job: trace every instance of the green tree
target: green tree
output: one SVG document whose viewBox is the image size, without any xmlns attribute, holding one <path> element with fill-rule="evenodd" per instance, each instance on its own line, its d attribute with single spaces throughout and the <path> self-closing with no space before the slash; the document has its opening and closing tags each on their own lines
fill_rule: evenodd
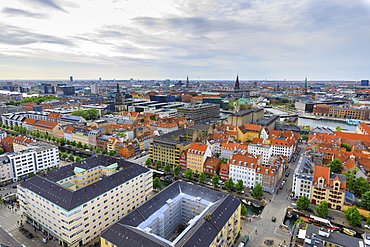
<svg viewBox="0 0 370 247">
<path fill-rule="evenodd" d="M 76 146 L 77 145 L 76 141 L 72 141 L 71 144 L 72 146 Z"/>
<path fill-rule="evenodd" d="M 220 164 L 227 164 L 228 163 L 228 159 L 224 158 L 221 158 L 220 160 Z"/>
<path fill-rule="evenodd" d="M 353 186 L 355 175 L 359 169 L 356 167 L 353 168 L 348 170 L 343 173 L 346 177 L 346 185 L 348 189 L 353 190 Z"/>
<path fill-rule="evenodd" d="M 74 162 L 75 158 L 71 153 L 68 158 L 70 161 Z"/>
<path fill-rule="evenodd" d="M 300 138 L 301 136 L 301 139 L 306 140 L 308 139 L 308 134 L 301 134 Z"/>
<path fill-rule="evenodd" d="M 89 150 L 92 151 L 93 151 L 94 147 L 93 146 L 89 146 Z"/>
<path fill-rule="evenodd" d="M 370 210 L 370 191 L 365 192 L 363 195 L 362 193 L 361 202 L 361 206 L 368 210 Z"/>
<path fill-rule="evenodd" d="M 65 152 L 63 152 L 61 157 L 64 159 L 67 159 L 68 158 L 68 154 Z"/>
<path fill-rule="evenodd" d="M 102 154 L 105 154 L 103 155 L 107 154 L 107 149 L 103 148 L 105 149 L 102 149 Z"/>
<path fill-rule="evenodd" d="M 341 147 L 346 148 L 346 151 L 351 151 L 351 146 L 349 144 L 345 143 L 341 143 Z"/>
<path fill-rule="evenodd" d="M 156 169 L 158 170 L 162 168 L 162 165 L 160 161 L 157 161 L 155 166 L 155 170 Z"/>
<path fill-rule="evenodd" d="M 234 105 L 233 101 L 229 101 L 226 107 L 224 107 L 228 110 L 234 110 Z"/>
<path fill-rule="evenodd" d="M 155 121 L 156 119 L 156 115 L 152 115 L 148 118 L 151 118 L 149 119 Z"/>
<path fill-rule="evenodd" d="M 220 178 L 219 177 L 217 174 L 214 174 L 212 178 L 212 184 L 215 186 L 217 186 L 219 183 Z"/>
<path fill-rule="evenodd" d="M 150 158 L 147 158 L 146 162 L 145 160 L 145 166 L 150 167 L 151 167 L 152 163 L 151 159 Z"/>
<path fill-rule="evenodd" d="M 353 184 L 353 189 L 355 192 L 355 194 L 359 196 L 363 194 L 368 191 L 369 191 L 370 187 L 369 189 L 370 186 L 366 179 L 362 177 L 360 177 L 356 179 Z"/>
<path fill-rule="evenodd" d="M 297 219 L 294 223 L 294 225 L 299 225 L 299 228 L 303 228 L 308 224 L 302 219 L 301 218 Z"/>
<path fill-rule="evenodd" d="M 245 206 L 246 205 L 242 203 L 241 206 L 241 215 L 243 215 L 243 216 L 247 215 L 247 207 Z"/>
<path fill-rule="evenodd" d="M 164 167 L 164 171 L 168 173 L 171 171 L 171 168 L 170 164 L 167 163 Z"/>
<path fill-rule="evenodd" d="M 95 151 L 96 153 L 100 153 L 101 149 L 100 148 L 96 148 Z"/>
<path fill-rule="evenodd" d="M 75 158 L 75 162 L 77 162 L 81 160 L 81 157 L 80 156 L 76 156 Z"/>
<path fill-rule="evenodd" d="M 179 173 L 180 173 L 181 169 L 180 165 L 176 165 L 174 168 L 174 173 L 177 177 Z"/>
<path fill-rule="evenodd" d="M 115 155 L 115 151 L 114 150 L 110 150 L 109 152 L 109 156 L 114 156 Z"/>
<path fill-rule="evenodd" d="M 84 149 L 88 149 L 88 145 L 86 143 L 82 145 L 83 150 Z"/>
<path fill-rule="evenodd" d="M 198 177 L 198 180 L 201 184 L 206 178 L 206 174 L 203 172 L 202 171 Z"/>
<path fill-rule="evenodd" d="M 234 188 L 234 183 L 232 179 L 233 178 L 230 178 L 226 180 L 224 184 L 225 187 L 230 190 Z"/>
<path fill-rule="evenodd" d="M 193 171 L 189 168 L 187 168 L 184 174 L 185 177 L 189 179 L 192 178 L 193 174 Z"/>
<path fill-rule="evenodd" d="M 243 191 L 244 189 L 244 187 L 243 180 L 239 179 L 235 185 L 235 189 L 239 192 Z"/>
<path fill-rule="evenodd" d="M 305 209 L 309 207 L 310 201 L 307 196 L 304 195 L 304 196 L 299 197 L 296 203 L 297 207 L 301 209 Z"/>
<path fill-rule="evenodd" d="M 79 141 L 76 145 L 77 148 L 82 148 L 82 143 Z"/>
<path fill-rule="evenodd" d="M 153 180 L 153 188 L 156 189 L 161 189 L 161 182 L 159 178 L 157 177 L 156 176 Z"/>
<path fill-rule="evenodd" d="M 290 99 L 285 98 L 284 98 L 280 101 L 284 104 L 291 102 L 288 100 Z"/>
<path fill-rule="evenodd" d="M 337 132 L 341 132 L 341 128 L 342 127 L 338 126 L 335 128 Z"/>
<path fill-rule="evenodd" d="M 350 225 L 357 225 L 361 224 L 362 220 L 362 218 L 356 206 L 352 206 L 354 207 L 349 207 L 348 209 L 344 211 L 344 215 L 346 219 Z"/>
<path fill-rule="evenodd" d="M 331 161 L 330 162 L 327 166 L 331 168 L 330 171 L 333 173 L 340 173 L 342 164 L 340 160 L 339 159 L 335 159 Z"/>
<path fill-rule="evenodd" d="M 326 217 L 327 216 L 329 212 L 328 205 L 326 201 L 322 201 L 316 208 L 316 211 L 318 215 L 322 217 Z"/>
<path fill-rule="evenodd" d="M 366 221 L 366 224 L 369 225 L 370 225 L 370 217 L 368 217 Z"/>
<path fill-rule="evenodd" d="M 0 154 L 4 153 L 4 149 L 2 148 L 0 148 Z"/>
<path fill-rule="evenodd" d="M 258 183 L 253 187 L 252 192 L 252 196 L 258 199 L 261 199 L 263 196 L 262 185 Z"/>
</svg>

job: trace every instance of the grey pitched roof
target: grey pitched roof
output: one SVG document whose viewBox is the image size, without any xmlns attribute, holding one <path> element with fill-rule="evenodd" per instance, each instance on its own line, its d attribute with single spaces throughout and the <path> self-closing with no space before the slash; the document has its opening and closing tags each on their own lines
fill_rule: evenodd
<svg viewBox="0 0 370 247">
<path fill-rule="evenodd" d="M 194 124 L 194 125 L 187 128 L 192 129 L 204 131 L 208 131 L 210 126 L 209 125 L 199 124 Z"/>
<path fill-rule="evenodd" d="M 235 197 L 216 191 L 184 182 L 177 181 L 133 211 L 110 228 L 104 231 L 101 236 L 105 239 L 117 246 L 171 246 L 166 243 L 143 232 L 140 232 L 136 227 L 164 205 L 168 199 L 171 199 L 182 193 L 201 198 L 210 201 L 214 203 L 208 211 L 211 215 L 210 220 L 200 219 L 194 225 L 174 246 L 209 246 L 216 236 L 232 215 L 240 204 L 240 201 Z"/>
<path fill-rule="evenodd" d="M 33 177 L 22 183 L 20 186 L 30 190 L 44 198 L 69 211 L 110 190 L 143 173 L 148 171 L 148 169 L 140 165 L 104 155 L 100 155 L 57 169 L 51 171 L 47 174 L 38 175 Z M 89 169 L 99 165 L 109 166 L 114 163 L 118 163 L 118 169 L 123 169 L 110 176 L 104 177 L 100 180 L 76 191 L 69 190 L 58 184 L 56 182 L 64 178 L 74 175 L 74 168 L 77 167 L 85 169 Z"/>
<path fill-rule="evenodd" d="M 310 224 L 307 225 L 306 234 L 306 239 L 312 239 L 313 235 L 316 240 L 313 244 L 318 247 L 322 247 L 327 246 L 324 242 L 328 243 L 332 243 L 336 244 L 340 246 L 352 247 L 356 247 L 360 246 L 358 242 L 364 242 L 361 239 L 343 234 L 335 232 L 331 232 L 328 238 L 320 235 L 319 234 L 320 227 L 315 226 Z M 304 245 L 305 247 L 312 246 L 314 246 L 305 242 Z"/>
</svg>

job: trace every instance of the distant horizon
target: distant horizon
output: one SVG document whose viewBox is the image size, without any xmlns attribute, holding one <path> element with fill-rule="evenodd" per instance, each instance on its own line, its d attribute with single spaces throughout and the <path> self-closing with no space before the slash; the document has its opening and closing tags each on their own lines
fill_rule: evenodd
<svg viewBox="0 0 370 247">
<path fill-rule="evenodd" d="M 276 82 L 274 81 L 283 82 L 303 82 L 306 80 L 304 79 L 246 79 L 244 80 L 239 77 L 239 81 L 242 82 Z M 0 82 L 7 81 L 52 81 L 71 82 L 69 78 L 65 79 L 0 79 Z M 345 79 L 313 79 L 311 80 L 307 79 L 308 82 L 361 82 L 361 80 L 370 80 L 368 79 L 349 80 Z M 141 81 L 163 81 L 167 80 L 174 81 L 181 81 L 186 82 L 186 78 L 184 79 L 173 79 L 167 78 L 165 79 L 134 79 L 132 80 L 136 82 Z M 236 79 L 194 79 L 193 80 L 189 78 L 189 82 L 202 81 L 228 81 L 232 82 L 233 81 L 235 82 Z M 120 82 L 121 81 L 129 81 L 132 79 L 102 79 L 101 81 L 103 82 L 112 81 Z M 80 81 L 95 81 L 99 82 L 100 80 L 98 79 L 73 79 L 72 83 L 73 82 Z"/>
</svg>

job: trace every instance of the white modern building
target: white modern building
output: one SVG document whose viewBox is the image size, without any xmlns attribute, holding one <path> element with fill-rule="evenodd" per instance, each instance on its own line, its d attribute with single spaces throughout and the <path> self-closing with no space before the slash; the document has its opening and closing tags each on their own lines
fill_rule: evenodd
<svg viewBox="0 0 370 247">
<path fill-rule="evenodd" d="M 150 170 L 140 165 L 112 157 L 102 155 L 90 158 L 49 172 L 45 174 L 35 176 L 20 184 L 18 191 L 20 204 L 29 223 L 44 233 L 58 244 L 65 247 L 85 245 L 95 238 L 99 236 L 102 231 L 139 206 L 147 200 L 152 190 L 152 174 Z"/>
<path fill-rule="evenodd" d="M 30 173 L 34 173 L 59 165 L 60 161 L 57 147 L 48 143 L 38 142 L 36 145 L 36 143 L 28 145 L 27 149 L 17 152 L 8 154 L 8 157 L 11 163 L 12 169 L 12 175 L 14 180 L 21 178 Z"/>
<path fill-rule="evenodd" d="M 310 198 L 311 189 L 313 180 L 313 171 L 315 166 L 314 162 L 310 160 L 310 156 L 303 155 L 300 158 L 296 168 L 294 172 L 293 177 L 292 191 L 294 194 L 296 198 L 300 197 L 305 195 L 308 198 Z"/>
</svg>

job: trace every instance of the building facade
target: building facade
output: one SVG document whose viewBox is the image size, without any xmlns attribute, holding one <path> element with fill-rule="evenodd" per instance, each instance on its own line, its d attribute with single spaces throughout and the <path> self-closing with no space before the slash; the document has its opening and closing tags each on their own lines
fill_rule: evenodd
<svg viewBox="0 0 370 247">
<path fill-rule="evenodd" d="M 101 231 L 119 220 L 147 200 L 152 188 L 152 174 L 150 170 L 137 164 L 106 156 L 97 156 L 49 172 L 48 174 L 35 176 L 20 184 L 18 191 L 20 204 L 23 209 L 28 221 L 36 228 L 55 240 L 62 246 L 80 246 L 86 244 L 99 235 Z"/>
</svg>

